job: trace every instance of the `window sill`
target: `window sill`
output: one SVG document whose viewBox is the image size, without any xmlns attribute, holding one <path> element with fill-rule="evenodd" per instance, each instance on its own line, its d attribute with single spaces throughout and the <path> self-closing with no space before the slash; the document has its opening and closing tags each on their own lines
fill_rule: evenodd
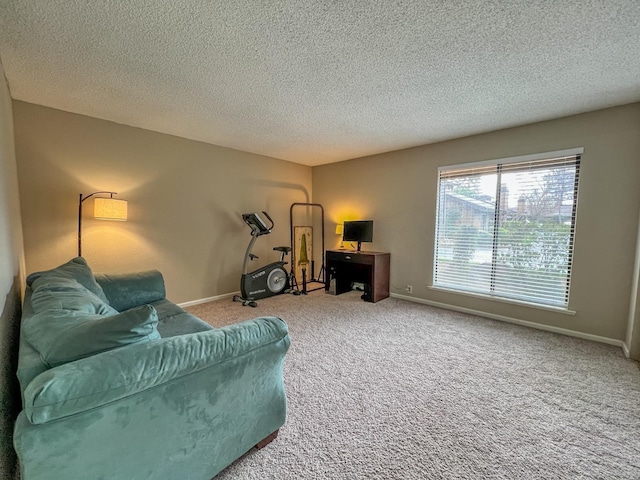
<svg viewBox="0 0 640 480">
<path fill-rule="evenodd" d="M 432 290 L 433 290 L 460 295 L 503 303 L 521 306 L 558 313 L 569 315 L 576 315 L 575 311 L 559 307 L 548 306 L 519 300 L 496 297 L 488 295 L 451 289 L 431 285 L 427 287 Z"/>
</svg>

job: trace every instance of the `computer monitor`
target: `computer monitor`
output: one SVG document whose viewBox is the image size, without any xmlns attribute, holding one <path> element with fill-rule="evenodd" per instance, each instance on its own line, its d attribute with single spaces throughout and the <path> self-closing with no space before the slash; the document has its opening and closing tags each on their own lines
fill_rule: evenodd
<svg viewBox="0 0 640 480">
<path fill-rule="evenodd" d="M 360 220 L 358 221 L 345 221 L 343 231 L 343 241 L 352 242 L 357 242 L 357 251 L 361 251 L 361 242 L 373 242 L 373 220 Z"/>
</svg>

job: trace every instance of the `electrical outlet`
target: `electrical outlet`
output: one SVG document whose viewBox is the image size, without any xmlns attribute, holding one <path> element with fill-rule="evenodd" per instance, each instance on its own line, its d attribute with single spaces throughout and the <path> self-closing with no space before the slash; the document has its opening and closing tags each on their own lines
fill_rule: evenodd
<svg viewBox="0 0 640 480">
<path fill-rule="evenodd" d="M 412 294 L 413 292 L 413 286 L 411 285 L 407 285 L 406 289 L 405 289 L 407 293 Z"/>
</svg>

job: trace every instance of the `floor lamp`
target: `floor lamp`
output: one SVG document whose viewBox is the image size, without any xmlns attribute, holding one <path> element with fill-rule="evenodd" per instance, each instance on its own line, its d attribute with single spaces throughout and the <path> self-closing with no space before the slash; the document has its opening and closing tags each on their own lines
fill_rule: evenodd
<svg viewBox="0 0 640 480">
<path fill-rule="evenodd" d="M 94 201 L 94 218 L 105 220 L 127 221 L 127 201 L 112 198 L 118 193 L 109 191 L 97 191 L 83 197 L 83 193 L 79 193 L 78 219 L 78 256 L 82 256 L 82 218 L 83 202 L 92 197 L 99 194 L 107 194 L 111 197 L 96 197 Z"/>
</svg>

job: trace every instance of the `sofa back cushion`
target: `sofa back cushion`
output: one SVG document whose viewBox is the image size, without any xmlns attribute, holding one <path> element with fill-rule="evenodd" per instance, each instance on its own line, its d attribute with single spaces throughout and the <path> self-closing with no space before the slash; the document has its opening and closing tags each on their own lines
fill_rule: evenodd
<svg viewBox="0 0 640 480">
<path fill-rule="evenodd" d="M 124 311 L 139 305 L 150 304 L 165 299 L 166 294 L 163 276 L 158 270 L 150 270 L 139 272 L 120 274 L 95 274 L 95 280 L 103 290 L 111 306 L 119 311 Z"/>
<path fill-rule="evenodd" d="M 83 257 L 76 257 L 68 262 L 55 268 L 50 270 L 32 273 L 27 278 L 26 282 L 28 286 L 32 286 L 33 282 L 38 279 L 45 277 L 65 278 L 75 280 L 90 291 L 99 297 L 105 303 L 109 303 L 104 293 L 102 288 L 96 281 L 92 271 Z"/>
<path fill-rule="evenodd" d="M 35 314 L 49 310 L 69 310 L 81 312 L 89 314 L 114 315 L 118 312 L 95 294 L 80 284 L 77 280 L 63 277 L 47 276 L 42 276 L 33 281 L 32 288 L 31 305 Z"/>
<path fill-rule="evenodd" d="M 43 362 L 50 368 L 99 353 L 128 345 L 161 339 L 157 329 L 158 318 L 154 306 L 144 305 L 113 315 L 88 314 L 80 311 L 64 310 L 53 310 L 37 313 L 25 320 L 22 331 L 26 341 L 38 351 Z"/>
</svg>

